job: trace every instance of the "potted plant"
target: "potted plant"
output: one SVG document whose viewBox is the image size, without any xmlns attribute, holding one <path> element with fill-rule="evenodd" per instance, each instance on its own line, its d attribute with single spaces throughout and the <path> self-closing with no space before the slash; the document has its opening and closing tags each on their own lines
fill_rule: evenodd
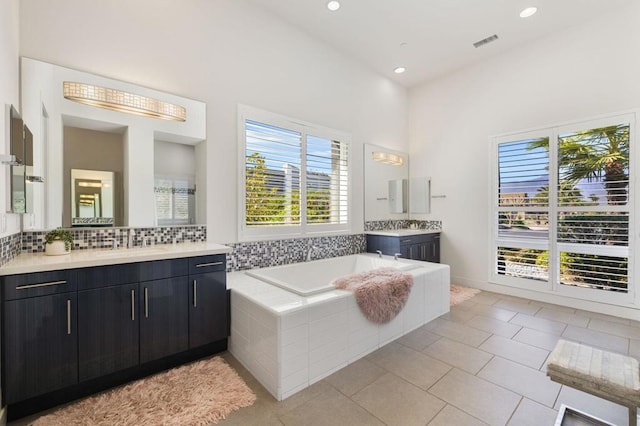
<svg viewBox="0 0 640 426">
<path fill-rule="evenodd" d="M 68 231 L 61 228 L 57 228 L 48 232 L 45 236 L 45 255 L 60 255 L 69 254 L 71 250 L 73 243 L 73 239 L 72 234 Z"/>
</svg>

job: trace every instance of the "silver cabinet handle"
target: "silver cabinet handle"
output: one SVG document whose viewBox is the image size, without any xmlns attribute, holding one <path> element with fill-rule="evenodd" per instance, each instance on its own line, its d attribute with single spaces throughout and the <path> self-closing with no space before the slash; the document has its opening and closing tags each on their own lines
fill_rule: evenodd
<svg viewBox="0 0 640 426">
<path fill-rule="evenodd" d="M 67 299 L 67 334 L 70 335 L 71 335 L 71 300 L 69 299 Z"/>
<path fill-rule="evenodd" d="M 216 266 L 221 265 L 224 263 L 221 261 L 217 261 L 219 262 L 214 262 L 198 264 L 195 265 L 196 268 L 212 266 Z"/>
<path fill-rule="evenodd" d="M 197 280 L 194 279 L 193 282 L 193 298 L 194 296 L 193 302 L 193 306 L 196 307 L 197 307 Z"/>
<path fill-rule="evenodd" d="M 132 289 L 131 292 L 131 320 L 134 321 L 135 321 L 135 290 Z"/>
<path fill-rule="evenodd" d="M 422 245 L 421 248 L 421 260 L 424 260 L 426 257 L 426 246 Z"/>
<path fill-rule="evenodd" d="M 148 300 L 148 288 L 145 287 L 144 290 L 144 298 L 145 306 L 144 304 L 145 314 L 145 318 L 147 318 L 149 317 Z"/>
<path fill-rule="evenodd" d="M 21 290 L 35 288 L 45 287 L 65 284 L 68 282 L 65 280 L 60 280 L 62 281 L 57 281 L 42 283 L 27 285 L 23 285 L 15 286 L 16 290 Z"/>
<path fill-rule="evenodd" d="M 409 243 L 413 241 L 410 239 L 405 239 L 407 240 L 403 240 L 400 242 L 405 243 Z"/>
</svg>

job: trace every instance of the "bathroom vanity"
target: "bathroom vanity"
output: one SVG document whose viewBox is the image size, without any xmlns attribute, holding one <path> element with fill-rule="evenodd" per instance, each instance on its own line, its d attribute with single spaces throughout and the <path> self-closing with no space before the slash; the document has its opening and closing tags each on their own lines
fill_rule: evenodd
<svg viewBox="0 0 640 426">
<path fill-rule="evenodd" d="M 416 229 L 399 229 L 397 230 L 373 231 L 366 231 L 367 245 L 367 251 L 374 253 L 379 250 L 386 255 L 394 255 L 398 253 L 405 259 L 419 260 L 429 262 L 440 263 L 440 231 L 431 231 Z"/>
<path fill-rule="evenodd" d="M 228 247 L 207 243 L 189 243 L 184 244 L 117 250 L 87 250 L 56 257 L 39 254 L 22 254 L 0 269 L 3 322 L 2 330 L 3 346 L 2 378 L 5 401 L 9 404 L 9 417 L 14 418 L 210 354 L 226 350 L 229 331 L 229 291 L 226 287 L 226 253 L 230 251 Z"/>
</svg>

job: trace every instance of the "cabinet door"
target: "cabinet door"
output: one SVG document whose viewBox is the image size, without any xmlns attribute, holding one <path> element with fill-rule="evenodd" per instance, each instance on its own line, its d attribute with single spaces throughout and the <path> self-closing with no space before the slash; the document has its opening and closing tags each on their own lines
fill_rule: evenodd
<svg viewBox="0 0 640 426">
<path fill-rule="evenodd" d="M 228 314 L 226 282 L 226 271 L 220 271 L 194 275 L 190 275 L 189 280 L 190 289 L 189 300 L 189 347 L 193 348 L 222 339 L 227 338 L 228 322 Z"/>
<path fill-rule="evenodd" d="M 430 262 L 440 263 L 440 235 L 436 235 L 429 239 L 427 249 L 428 255 L 426 260 Z"/>
<path fill-rule="evenodd" d="M 82 381 L 98 377 L 137 365 L 139 361 L 139 334 L 138 319 L 139 313 L 137 305 L 138 294 L 138 283 L 126 285 L 109 287 L 82 291 L 78 292 L 79 380 Z"/>
<path fill-rule="evenodd" d="M 144 282 L 140 283 L 140 362 L 142 363 L 150 361 L 183 351 L 188 350 L 188 276 L 178 277 Z"/>
<path fill-rule="evenodd" d="M 5 368 L 5 388 L 6 402 L 10 404 L 78 383 L 77 344 L 77 297 L 75 293 L 58 294 L 4 302 L 4 365 L 11 368 Z"/>
</svg>

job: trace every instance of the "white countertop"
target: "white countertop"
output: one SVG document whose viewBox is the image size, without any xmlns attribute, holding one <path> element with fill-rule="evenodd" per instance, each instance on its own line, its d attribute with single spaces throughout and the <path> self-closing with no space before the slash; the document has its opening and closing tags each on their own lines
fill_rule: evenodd
<svg viewBox="0 0 640 426">
<path fill-rule="evenodd" d="M 0 276 L 36 272 L 41 272 L 57 270 L 99 266 L 179 258 L 207 255 L 228 253 L 233 250 L 229 247 L 219 244 L 203 242 L 204 243 L 186 243 L 159 245 L 146 247 L 110 249 L 72 250 L 70 254 L 57 256 L 48 256 L 43 253 L 23 253 L 11 260 L 0 268 Z"/>
<path fill-rule="evenodd" d="M 443 231 L 439 230 L 413 229 L 397 229 L 395 230 L 384 230 L 370 231 L 366 231 L 365 234 L 370 235 L 391 236 L 396 237 L 400 237 L 417 235 L 432 234 L 440 233 Z"/>
</svg>

